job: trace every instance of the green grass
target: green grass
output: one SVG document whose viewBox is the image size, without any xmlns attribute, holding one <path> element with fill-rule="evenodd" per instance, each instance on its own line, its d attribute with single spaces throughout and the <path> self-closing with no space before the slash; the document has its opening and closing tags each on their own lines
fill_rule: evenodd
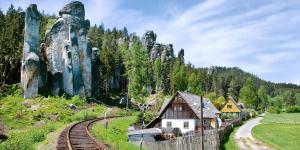
<svg viewBox="0 0 300 150">
<path fill-rule="evenodd" d="M 232 132 L 229 137 L 229 141 L 225 143 L 225 149 L 228 150 L 238 150 L 238 146 L 236 140 L 235 142 L 234 136 L 237 131 L 237 126 Z"/>
<path fill-rule="evenodd" d="M 300 124 L 300 113 L 286 113 L 276 114 L 268 113 L 264 118 L 262 121 L 262 123 L 267 124 L 273 123 L 280 124 Z"/>
<path fill-rule="evenodd" d="M 108 124 L 108 128 L 106 129 L 104 126 L 104 124 L 95 124 L 92 129 L 92 133 L 94 136 L 96 138 L 101 141 L 110 145 L 114 148 L 112 149 L 125 150 L 132 150 L 139 149 L 139 147 L 128 142 L 127 137 L 127 132 L 128 126 L 136 122 L 137 121 L 137 117 L 135 116 L 130 116 L 132 117 L 127 117 L 115 119 L 109 122 Z"/>
<path fill-rule="evenodd" d="M 262 122 L 263 123 L 256 126 L 252 129 L 252 135 L 257 139 L 277 149 L 287 150 L 291 150 L 300 149 L 300 113 L 293 113 L 289 114 L 285 113 L 279 114 L 272 114 L 268 113 L 265 117 Z"/>
<path fill-rule="evenodd" d="M 5 125 L 5 133 L 8 137 L 8 139 L 4 141 L 0 141 L 0 150 L 12 150 L 16 149 L 29 150 L 35 149 L 37 145 L 46 141 L 46 136 L 51 133 L 58 131 L 62 128 L 66 127 L 70 123 L 97 117 L 102 117 L 107 110 L 106 105 L 92 103 L 88 103 L 86 99 L 82 99 L 78 95 L 70 98 L 66 96 L 45 97 L 41 96 L 33 99 L 23 99 L 18 85 L 13 85 L 9 86 L 4 90 L 6 92 L 0 94 L 0 124 Z M 108 115 L 121 115 L 125 116 L 138 115 L 134 110 L 126 111 L 124 109 L 113 107 L 113 108 Z M 74 104 L 77 108 L 74 110 L 69 108 L 69 104 Z M 40 121 L 40 125 L 36 124 Z"/>
<path fill-rule="evenodd" d="M 104 110 L 105 112 L 107 108 L 103 105 L 88 105 L 85 99 L 82 99 L 77 96 L 68 99 L 64 97 L 38 97 L 34 99 L 25 99 L 21 97 L 20 93 L 10 95 L 0 98 L 0 123 L 5 125 L 5 133 L 9 138 L 5 141 L 0 143 L 0 150 L 21 149 L 30 150 L 35 148 L 36 144 L 41 142 L 45 139 L 46 135 L 72 122 L 77 121 L 93 118 L 99 116 L 103 116 Z M 77 108 L 76 110 L 73 110 L 68 107 L 69 104 L 75 104 Z M 42 121 L 46 124 L 42 125 L 34 125 L 39 121 Z"/>
<path fill-rule="evenodd" d="M 232 129 L 225 134 L 221 142 L 220 149 L 223 150 L 238 150 L 238 146 L 234 138 L 234 136 L 237 131 L 238 127 L 234 127 L 236 128 Z"/>
</svg>

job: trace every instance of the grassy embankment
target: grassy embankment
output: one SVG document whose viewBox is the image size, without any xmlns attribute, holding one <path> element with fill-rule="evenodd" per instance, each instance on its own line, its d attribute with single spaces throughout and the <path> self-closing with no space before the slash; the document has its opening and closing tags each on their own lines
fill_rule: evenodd
<svg viewBox="0 0 300 150">
<path fill-rule="evenodd" d="M 257 139 L 264 142 L 273 147 L 277 149 L 287 150 L 291 150 L 300 149 L 300 113 L 288 113 L 274 114 L 268 113 L 262 121 L 262 124 L 260 124 L 256 126 L 252 129 L 252 135 Z"/>
<path fill-rule="evenodd" d="M 238 128 L 239 127 L 235 127 L 234 129 L 230 131 L 225 135 L 224 136 L 221 142 L 220 149 L 223 150 L 238 150 L 238 146 L 234 138 L 234 136 Z"/>
<path fill-rule="evenodd" d="M 132 116 L 130 117 L 126 117 L 122 118 L 114 119 L 108 122 L 108 126 L 107 129 L 105 128 L 104 123 L 100 124 L 100 123 L 94 125 L 92 129 L 92 133 L 96 139 L 97 139 L 112 146 L 113 149 L 132 150 L 137 150 L 140 148 L 139 147 L 128 142 L 127 137 L 127 132 L 128 126 L 136 122 L 137 118 L 136 116 Z"/>
<path fill-rule="evenodd" d="M 57 132 L 71 123 L 79 121 L 97 117 L 102 116 L 107 109 L 104 105 L 102 105 L 87 103 L 85 99 L 82 99 L 77 96 L 71 98 L 61 97 L 50 97 L 46 98 L 41 96 L 34 99 L 25 99 L 21 97 L 21 92 L 18 88 L 17 90 L 11 93 L 10 95 L 0 98 L 0 124 L 4 124 L 5 128 L 5 133 L 8 137 L 8 139 L 2 142 L 0 140 L 0 150 L 20 149 L 27 150 L 35 149 L 38 144 L 43 143 L 47 143 L 46 138 L 47 135 L 54 132 Z M 123 115 L 126 113 L 124 110 L 118 108 L 114 108 L 110 114 Z M 76 109 L 71 109 L 68 104 L 74 104 L 76 107 Z"/>
</svg>

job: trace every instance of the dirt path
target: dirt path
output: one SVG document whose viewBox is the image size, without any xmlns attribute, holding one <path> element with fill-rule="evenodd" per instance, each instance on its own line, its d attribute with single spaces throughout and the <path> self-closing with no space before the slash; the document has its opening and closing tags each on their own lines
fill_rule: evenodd
<svg viewBox="0 0 300 150">
<path fill-rule="evenodd" d="M 260 122 L 263 118 L 264 115 L 260 116 L 262 117 L 259 117 L 252 119 L 248 121 L 238 129 L 235 135 L 235 140 L 237 141 L 239 149 L 242 150 L 268 150 L 273 149 L 262 143 L 263 142 L 258 141 L 252 137 L 251 132 L 252 128 L 260 123 Z"/>
</svg>

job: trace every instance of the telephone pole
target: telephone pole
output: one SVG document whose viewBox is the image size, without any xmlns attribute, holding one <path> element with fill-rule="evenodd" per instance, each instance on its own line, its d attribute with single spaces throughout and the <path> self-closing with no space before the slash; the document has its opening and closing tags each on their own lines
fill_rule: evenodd
<svg viewBox="0 0 300 150">
<path fill-rule="evenodd" d="M 203 97 L 202 93 L 200 98 L 201 104 L 201 135 L 202 139 L 201 137 L 201 143 L 202 149 L 200 150 L 204 150 L 204 128 L 203 113 L 203 105 L 204 107 L 203 102 Z"/>
</svg>

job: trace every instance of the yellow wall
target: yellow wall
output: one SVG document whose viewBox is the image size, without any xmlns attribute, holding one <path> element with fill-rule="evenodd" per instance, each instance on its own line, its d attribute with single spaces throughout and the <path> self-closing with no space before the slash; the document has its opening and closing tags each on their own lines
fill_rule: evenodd
<svg viewBox="0 0 300 150">
<path fill-rule="evenodd" d="M 223 113 L 224 112 L 241 112 L 238 107 L 239 106 L 235 105 L 235 103 L 230 99 L 228 99 L 226 103 L 220 111 Z M 227 105 L 231 105 L 231 108 L 228 108 Z"/>
</svg>

